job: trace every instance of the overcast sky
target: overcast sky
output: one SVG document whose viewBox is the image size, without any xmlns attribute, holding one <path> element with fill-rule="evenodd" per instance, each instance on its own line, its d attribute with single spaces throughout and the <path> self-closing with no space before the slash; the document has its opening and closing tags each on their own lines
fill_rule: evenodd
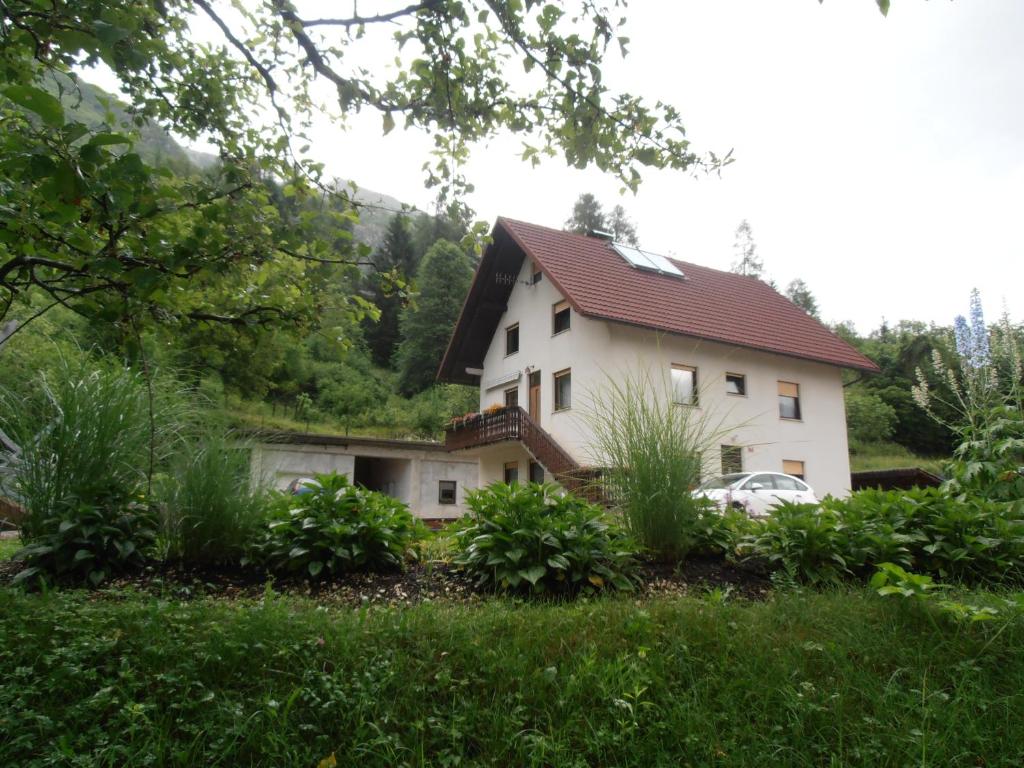
<svg viewBox="0 0 1024 768">
<path fill-rule="evenodd" d="M 873 0 L 759 0 L 634 2 L 627 9 L 630 56 L 610 59 L 606 72 L 610 86 L 671 102 L 681 111 L 695 150 L 733 151 L 736 161 L 716 177 L 650 171 L 638 195 L 620 196 L 615 178 L 566 168 L 562 160 L 549 160 L 537 170 L 518 160 L 519 141 L 499 140 L 478 150 L 467 171 L 477 190 L 469 201 L 481 219 L 505 215 L 559 228 L 580 192 L 591 191 L 609 208 L 621 202 L 635 222 L 644 248 L 726 270 L 734 259 L 734 232 L 741 219 L 749 219 L 767 274 L 783 286 L 796 276 L 808 282 L 827 321 L 852 320 L 862 332 L 903 318 L 947 323 L 966 310 L 971 287 L 979 288 L 990 320 L 1007 307 L 1015 321 L 1024 320 L 1024 256 L 1018 227 L 1024 195 L 1024 0 L 894 0 L 888 19 L 881 16 Z M 324 121 L 316 127 L 314 153 L 335 174 L 429 210 L 432 194 L 423 188 L 422 168 L 430 140 L 399 130 L 382 138 L 379 115 L 341 131 Z"/>
</svg>

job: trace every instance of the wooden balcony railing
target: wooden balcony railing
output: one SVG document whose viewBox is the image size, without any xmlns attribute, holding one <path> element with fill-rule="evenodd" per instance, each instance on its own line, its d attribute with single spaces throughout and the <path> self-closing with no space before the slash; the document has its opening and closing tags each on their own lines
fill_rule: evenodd
<svg viewBox="0 0 1024 768">
<path fill-rule="evenodd" d="M 543 429 L 520 407 L 506 407 L 499 410 L 483 413 L 462 422 L 448 429 L 445 435 L 445 447 L 450 451 L 469 449 L 510 441 L 520 442 L 535 459 L 565 488 L 595 501 L 604 501 L 603 495 L 595 481 L 595 471 L 580 466 L 550 434 Z"/>
</svg>

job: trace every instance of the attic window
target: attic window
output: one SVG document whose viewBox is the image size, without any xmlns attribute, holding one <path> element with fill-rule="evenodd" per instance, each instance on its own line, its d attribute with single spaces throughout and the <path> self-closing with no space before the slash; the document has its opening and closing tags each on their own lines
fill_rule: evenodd
<svg viewBox="0 0 1024 768">
<path fill-rule="evenodd" d="M 539 266 L 535 262 L 533 265 L 533 270 L 531 280 L 531 284 L 535 285 L 542 281 L 543 274 Z"/>
<path fill-rule="evenodd" d="M 514 354 L 519 351 L 519 325 L 517 323 L 506 328 L 506 356 Z"/>
<path fill-rule="evenodd" d="M 555 304 L 553 308 L 553 335 L 561 333 L 570 329 L 571 321 L 571 313 L 570 306 L 567 301 L 562 301 Z"/>
</svg>

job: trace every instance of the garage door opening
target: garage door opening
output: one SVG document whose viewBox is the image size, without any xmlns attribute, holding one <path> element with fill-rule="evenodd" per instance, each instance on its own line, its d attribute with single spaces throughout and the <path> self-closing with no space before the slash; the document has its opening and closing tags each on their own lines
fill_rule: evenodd
<svg viewBox="0 0 1024 768">
<path fill-rule="evenodd" d="M 355 456 L 353 480 L 356 485 L 360 485 L 369 490 L 378 491 L 404 502 L 408 502 L 411 470 L 411 461 L 407 459 L 393 459 L 387 458 Z"/>
</svg>

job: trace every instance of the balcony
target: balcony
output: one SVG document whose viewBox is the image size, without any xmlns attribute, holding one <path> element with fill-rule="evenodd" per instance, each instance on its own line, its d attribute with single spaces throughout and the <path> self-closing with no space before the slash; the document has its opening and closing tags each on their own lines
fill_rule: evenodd
<svg viewBox="0 0 1024 768">
<path fill-rule="evenodd" d="M 515 406 L 490 411 L 470 417 L 449 427 L 445 435 L 445 446 L 448 451 L 466 450 L 504 442 L 520 442 L 552 475 L 559 476 L 579 469 L 579 465 L 557 442 L 553 437 L 533 421 L 523 408 Z"/>
</svg>

